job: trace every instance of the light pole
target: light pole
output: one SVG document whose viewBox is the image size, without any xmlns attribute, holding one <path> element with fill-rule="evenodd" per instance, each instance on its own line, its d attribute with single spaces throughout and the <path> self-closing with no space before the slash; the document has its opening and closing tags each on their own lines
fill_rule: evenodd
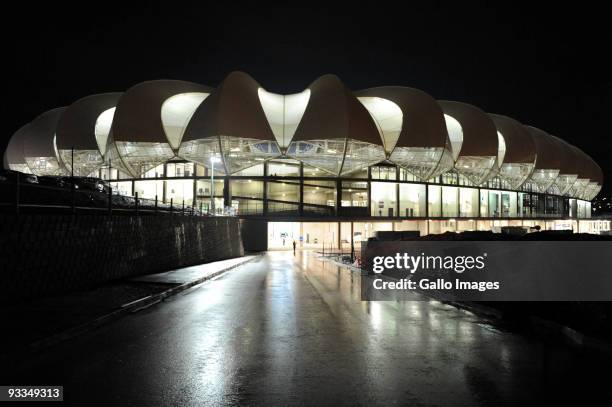
<svg viewBox="0 0 612 407">
<path fill-rule="evenodd" d="M 219 157 L 213 156 L 210 158 L 211 164 L 211 203 L 210 208 L 213 215 L 215 214 L 214 193 L 214 169 L 215 163 L 220 161 Z"/>
</svg>

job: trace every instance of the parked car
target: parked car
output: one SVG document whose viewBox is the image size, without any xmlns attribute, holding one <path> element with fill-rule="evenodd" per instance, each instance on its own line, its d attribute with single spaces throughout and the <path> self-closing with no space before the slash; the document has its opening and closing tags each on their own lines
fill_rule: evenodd
<svg viewBox="0 0 612 407">
<path fill-rule="evenodd" d="M 38 184 L 38 178 L 36 175 L 23 173 L 17 171 L 9 170 L 0 170 L 0 182 L 5 183 L 15 183 L 17 179 L 19 173 L 19 179 L 20 183 Z"/>
<path fill-rule="evenodd" d="M 38 182 L 40 185 L 59 188 L 65 188 L 69 187 L 69 184 L 65 182 L 64 178 L 63 177 L 55 176 L 39 176 L 38 178 Z"/>
<path fill-rule="evenodd" d="M 108 193 L 110 187 L 108 183 L 100 178 L 88 177 L 66 177 L 62 177 L 63 182 L 68 186 L 71 186 L 73 181 L 76 189 L 83 191 L 101 192 Z"/>
</svg>

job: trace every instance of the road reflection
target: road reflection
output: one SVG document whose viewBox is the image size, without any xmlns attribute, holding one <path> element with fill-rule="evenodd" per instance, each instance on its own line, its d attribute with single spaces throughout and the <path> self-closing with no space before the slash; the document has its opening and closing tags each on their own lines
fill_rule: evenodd
<svg viewBox="0 0 612 407">
<path fill-rule="evenodd" d="M 433 403 L 463 400 L 476 404 L 495 404 L 508 402 L 530 402 L 534 400 L 579 400 L 585 392 L 610 393 L 599 370 L 605 367 L 604 362 L 554 342 L 545 343 L 521 333 L 512 332 L 472 313 L 416 294 L 412 301 L 361 301 L 359 273 L 318 258 L 314 253 L 304 253 L 302 258 L 297 260 L 300 265 L 300 271 L 322 297 L 335 317 L 348 323 L 354 339 L 369 357 L 366 373 L 369 382 L 381 384 L 398 395 L 407 389 L 416 389 L 420 399 Z M 427 389 L 435 385 L 442 393 L 427 395 Z"/>
</svg>

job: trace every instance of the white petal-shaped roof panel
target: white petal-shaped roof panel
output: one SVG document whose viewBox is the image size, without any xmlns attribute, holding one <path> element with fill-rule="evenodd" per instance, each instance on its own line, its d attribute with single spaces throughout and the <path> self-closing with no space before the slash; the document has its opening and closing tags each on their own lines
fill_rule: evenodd
<svg viewBox="0 0 612 407">
<path fill-rule="evenodd" d="M 497 132 L 498 138 L 498 153 L 497 162 L 500 167 L 503 163 L 506 151 L 506 146 L 504 137 L 502 133 L 498 130 Z"/>
<path fill-rule="evenodd" d="M 175 95 L 165 100 L 161 107 L 161 117 L 163 128 L 170 145 L 174 150 L 178 149 L 185 130 L 190 120 L 197 108 L 209 95 L 209 93 L 199 92 L 189 92 Z"/>
<path fill-rule="evenodd" d="M 196 83 L 174 80 L 154 80 L 140 83 L 127 90 L 120 99 L 117 105 L 117 110 L 113 122 L 111 133 L 112 141 L 159 143 L 168 142 L 162 121 L 161 109 L 163 104 L 170 98 L 177 95 L 189 93 L 211 93 L 211 88 Z"/>
<path fill-rule="evenodd" d="M 100 114 L 96 120 L 94 129 L 95 139 L 101 154 L 104 156 L 106 151 L 108 136 L 110 132 L 116 108 L 112 106 L 112 108 L 106 110 Z"/>
<path fill-rule="evenodd" d="M 56 128 L 57 144 L 58 150 L 95 151 L 99 149 L 98 145 L 95 138 L 95 124 L 101 113 L 116 106 L 123 93 L 106 93 L 104 94 L 97 94 L 84 97 L 71 104 L 61 116 Z"/>
<path fill-rule="evenodd" d="M 287 95 L 282 95 L 269 92 L 262 88 L 258 88 L 258 94 L 261 105 L 279 146 L 282 148 L 287 148 L 303 116 L 310 97 L 310 90 L 307 89 L 299 93 Z"/>
<path fill-rule="evenodd" d="M 461 125 L 457 120 L 450 116 L 444 113 L 444 117 L 446 124 L 447 128 L 451 145 L 453 156 L 453 160 L 456 161 L 460 153 L 463 142 L 463 131 Z"/>
<path fill-rule="evenodd" d="M 380 132 L 384 147 L 387 154 L 391 154 L 396 145 L 402 130 L 403 116 L 401 108 L 395 103 L 387 99 L 379 97 L 358 97 L 358 99 L 367 109 L 375 121 Z"/>
</svg>

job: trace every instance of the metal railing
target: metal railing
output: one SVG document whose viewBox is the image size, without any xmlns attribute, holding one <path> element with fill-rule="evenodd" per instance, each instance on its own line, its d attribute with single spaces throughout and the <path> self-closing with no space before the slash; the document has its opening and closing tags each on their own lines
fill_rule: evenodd
<svg viewBox="0 0 612 407">
<path fill-rule="evenodd" d="M 177 204 L 171 199 L 165 202 L 155 197 L 154 199 L 140 198 L 137 193 L 133 196 L 121 195 L 115 192 L 109 187 L 102 191 L 78 189 L 74 183 L 67 186 L 53 186 L 21 181 L 18 175 L 15 180 L 0 182 L 0 211 L 7 213 L 47 213 L 52 212 L 75 213 L 98 213 L 138 215 L 171 214 L 197 216 L 213 216 L 207 213 L 208 204 L 205 209 L 202 202 L 198 205 L 182 202 Z M 228 215 L 227 211 L 223 211 L 223 215 Z"/>
</svg>

